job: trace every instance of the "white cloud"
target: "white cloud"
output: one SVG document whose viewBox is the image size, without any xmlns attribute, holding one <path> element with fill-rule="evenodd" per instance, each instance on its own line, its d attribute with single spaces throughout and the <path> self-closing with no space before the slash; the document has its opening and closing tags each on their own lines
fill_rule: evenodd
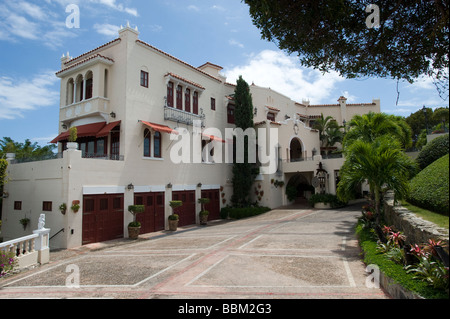
<svg viewBox="0 0 450 319">
<path fill-rule="evenodd" d="M 27 79 L 20 79 L 4 76 L 0 76 L 0 119 L 13 119 L 19 117 L 23 117 L 24 112 L 40 108 L 59 104 L 59 87 L 56 85 L 58 80 L 55 75 L 55 71 L 48 71 L 41 74 L 36 75 L 31 80 Z"/>
<path fill-rule="evenodd" d="M 30 21 L 24 17 L 16 14 L 10 11 L 4 21 L 6 29 L 8 30 L 10 34 L 26 39 L 35 40 L 39 39 L 38 32 L 38 25 Z"/>
<path fill-rule="evenodd" d="M 193 5 L 189 5 L 187 8 L 189 9 L 187 10 L 198 12 L 200 11 L 200 8 L 197 6 Z"/>
<path fill-rule="evenodd" d="M 134 16 L 139 16 L 137 9 L 133 8 L 130 8 L 126 7 L 122 4 L 118 4 L 117 5 L 116 0 L 91 0 L 91 2 L 96 3 L 102 4 L 107 6 L 113 9 L 118 11 L 127 13 Z"/>
<path fill-rule="evenodd" d="M 214 5 L 210 8 L 217 11 L 225 11 L 227 10 L 223 7 L 218 5 Z"/>
<path fill-rule="evenodd" d="M 300 66 L 298 59 L 294 57 L 290 57 L 279 51 L 265 50 L 250 57 L 246 64 L 233 67 L 223 72 L 227 77 L 229 82 L 233 82 L 241 75 L 249 84 L 253 83 L 258 86 L 269 87 L 274 90 L 287 96 L 296 101 L 301 101 L 307 98 L 313 104 L 330 103 L 330 94 L 332 94 L 336 84 L 345 80 L 335 72 L 331 72 L 324 75 L 319 71 L 307 69 Z"/>
<path fill-rule="evenodd" d="M 53 49 L 58 48 L 64 45 L 63 39 L 77 37 L 76 33 L 66 27 L 65 22 L 65 18 L 43 7 L 42 8 L 24 1 L 16 2 L 7 2 L 8 6 L 0 4 L 0 40 L 13 42 L 17 42 L 22 39 L 27 40 L 39 41 L 49 48 Z"/>
<path fill-rule="evenodd" d="M 235 39 L 231 39 L 230 38 L 229 43 L 232 46 L 236 46 L 240 48 L 244 48 L 244 45 L 236 40 Z"/>
<path fill-rule="evenodd" d="M 93 26 L 97 33 L 108 36 L 109 37 L 113 37 L 117 36 L 119 28 L 121 27 L 115 25 L 109 24 L 96 24 Z"/>
</svg>

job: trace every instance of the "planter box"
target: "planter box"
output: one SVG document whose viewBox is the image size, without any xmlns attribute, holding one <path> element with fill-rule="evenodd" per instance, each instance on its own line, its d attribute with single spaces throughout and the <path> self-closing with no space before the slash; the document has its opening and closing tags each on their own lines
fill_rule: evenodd
<svg viewBox="0 0 450 319">
<path fill-rule="evenodd" d="M 314 208 L 319 209 L 330 209 L 332 208 L 330 203 L 329 203 L 317 202 L 319 203 L 315 203 Z"/>
</svg>

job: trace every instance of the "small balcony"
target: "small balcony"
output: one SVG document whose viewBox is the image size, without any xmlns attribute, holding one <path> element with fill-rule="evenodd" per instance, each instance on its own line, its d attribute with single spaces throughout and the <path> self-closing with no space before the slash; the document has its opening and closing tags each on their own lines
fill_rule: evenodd
<svg viewBox="0 0 450 319">
<path fill-rule="evenodd" d="M 164 106 L 164 119 L 166 120 L 189 125 L 193 125 L 194 121 L 201 121 L 201 126 L 204 127 L 205 123 L 205 116 L 202 110 L 200 115 L 195 114 L 174 108 L 175 107 Z"/>
<path fill-rule="evenodd" d="M 63 122 L 69 122 L 75 119 L 97 115 L 104 115 L 109 117 L 110 111 L 110 100 L 103 97 L 97 97 L 93 98 L 62 107 L 60 113 L 62 123 Z"/>
</svg>

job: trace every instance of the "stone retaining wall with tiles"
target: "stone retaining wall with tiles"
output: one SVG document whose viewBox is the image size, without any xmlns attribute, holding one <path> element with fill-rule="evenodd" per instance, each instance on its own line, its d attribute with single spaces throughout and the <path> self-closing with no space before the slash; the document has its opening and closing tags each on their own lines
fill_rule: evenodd
<svg viewBox="0 0 450 319">
<path fill-rule="evenodd" d="M 448 252 L 449 248 L 449 230 L 438 226 L 417 216 L 407 209 L 401 206 L 394 205 L 394 195 L 392 192 L 385 195 L 384 206 L 384 211 L 386 223 L 393 226 L 398 230 L 403 232 L 407 236 L 406 243 L 409 244 L 418 244 L 427 243 L 429 239 L 442 240 L 444 244 L 442 245 Z"/>
</svg>

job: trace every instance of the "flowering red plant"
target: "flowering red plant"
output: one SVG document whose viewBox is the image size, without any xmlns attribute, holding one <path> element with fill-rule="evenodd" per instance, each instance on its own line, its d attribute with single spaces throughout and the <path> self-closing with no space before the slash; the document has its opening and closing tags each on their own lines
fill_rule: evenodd
<svg viewBox="0 0 450 319">
<path fill-rule="evenodd" d="M 428 257 L 428 254 L 423 248 L 416 244 L 412 245 L 411 244 L 411 248 L 410 252 L 414 255 L 420 259 L 420 258 L 425 257 L 425 258 Z"/>
<path fill-rule="evenodd" d="M 442 242 L 443 241 L 440 241 L 436 242 L 435 240 L 431 239 L 428 240 L 428 245 L 424 248 L 425 250 L 430 252 L 432 255 L 437 256 L 438 256 L 437 251 L 435 249 L 436 246 L 440 246 Z"/>
<path fill-rule="evenodd" d="M 396 245 L 402 245 L 406 239 L 406 236 L 404 235 L 400 232 L 393 232 L 388 236 L 388 240 Z"/>
<path fill-rule="evenodd" d="M 383 226 L 383 229 L 382 230 L 384 234 L 389 234 L 393 232 L 393 231 L 392 227 L 387 226 Z"/>
</svg>

